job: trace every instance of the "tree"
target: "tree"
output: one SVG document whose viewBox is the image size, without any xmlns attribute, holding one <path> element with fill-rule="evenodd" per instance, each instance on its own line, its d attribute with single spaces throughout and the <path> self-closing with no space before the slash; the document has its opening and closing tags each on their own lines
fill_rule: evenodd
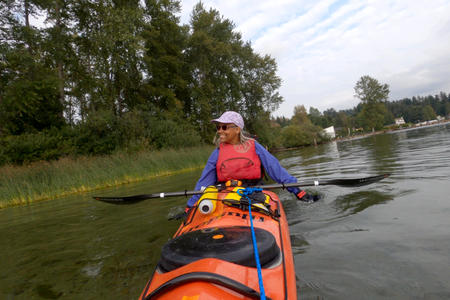
<svg viewBox="0 0 450 300">
<path fill-rule="evenodd" d="M 385 115 L 387 114 L 387 110 L 384 103 L 376 103 L 369 105 L 365 105 L 362 110 L 358 116 L 361 125 L 367 130 L 372 130 L 372 131 L 381 129 L 385 123 Z"/>
<path fill-rule="evenodd" d="M 381 84 L 375 79 L 367 75 L 361 77 L 354 88 L 356 97 L 360 99 L 363 105 L 362 110 L 359 114 L 359 118 L 366 130 L 368 129 L 372 129 L 372 131 L 381 129 L 384 125 L 385 117 L 387 113 L 385 102 L 388 98 L 389 94 L 389 86 L 386 84 Z"/>
<path fill-rule="evenodd" d="M 289 125 L 290 125 L 290 120 L 284 116 L 277 116 L 273 121 L 281 127 L 285 127 Z"/>
<path fill-rule="evenodd" d="M 53 127 L 59 128 L 64 125 L 63 110 L 58 93 L 58 80 L 55 72 L 47 63 L 45 53 L 42 49 L 44 44 L 43 40 L 45 36 L 41 30 L 32 26 L 29 20 L 40 8 L 41 3 L 37 1 L 25 0 L 11 3 L 13 11 L 8 15 L 8 7 L 0 6 L 0 14 L 6 18 L 1 21 L 6 26 L 1 31 L 1 38 L 7 42 L 1 46 L 0 85 L 0 121 L 3 133 L 16 135 L 44 130 Z"/>
<path fill-rule="evenodd" d="M 204 139 L 209 139 L 213 132 L 213 130 L 210 125 L 211 116 L 218 115 L 225 110 L 239 110 L 239 100 L 240 94 L 236 91 L 238 79 L 233 71 L 233 44 L 236 44 L 240 37 L 233 31 L 234 25 L 228 20 L 221 17 L 218 11 L 211 9 L 207 12 L 200 1 L 194 8 L 191 15 L 190 26 L 192 32 L 187 41 L 187 48 L 185 52 L 185 58 L 188 65 L 190 92 L 185 102 L 185 111 L 193 123 L 196 124 L 200 133 Z"/>
<path fill-rule="evenodd" d="M 422 121 L 423 121 L 423 111 L 420 105 L 411 105 L 407 107 L 407 108 L 404 115 L 405 122 L 412 123 L 416 123 Z"/>
<path fill-rule="evenodd" d="M 26 70 L 22 69 L 18 69 L 20 76 L 9 82 L 2 94 L 2 101 L 0 104 L 0 121 L 6 133 L 17 135 L 25 133 L 39 131 L 53 127 L 60 127 L 64 125 L 64 120 L 62 116 L 63 108 L 59 100 L 57 77 L 48 69 L 40 65 L 28 65 L 26 61 L 22 61 Z M 17 59 L 23 60 L 23 56 Z"/>
<path fill-rule="evenodd" d="M 295 147 L 316 144 L 327 138 L 323 134 L 322 136 L 323 129 L 320 127 L 313 124 L 309 118 L 305 108 L 303 105 L 298 105 L 294 107 L 294 114 L 290 122 L 290 125 L 282 128 L 281 133 L 281 138 L 282 144 L 286 147 Z"/>
<path fill-rule="evenodd" d="M 243 100 L 241 106 L 244 115 L 249 121 L 249 127 L 256 133 L 261 129 L 261 125 L 254 125 L 252 120 L 259 120 L 261 116 L 271 112 L 278 108 L 283 99 L 277 90 L 280 86 L 281 82 L 280 78 L 276 74 L 277 66 L 275 60 L 267 55 L 263 57 L 253 52 L 250 44 L 246 43 L 240 50 L 239 61 L 235 68 L 238 75 L 240 89 Z M 269 124 L 266 121 L 266 128 Z"/>
<path fill-rule="evenodd" d="M 189 96 L 184 99 L 185 113 L 196 126 L 204 139 L 209 139 L 213 131 L 210 122 L 211 116 L 219 115 L 226 110 L 240 111 L 246 121 L 246 126 L 252 133 L 264 135 L 260 125 L 270 126 L 270 122 L 260 122 L 260 120 L 266 120 L 265 113 L 275 110 L 282 101 L 282 99 L 277 90 L 282 82 L 276 74 L 277 67 L 274 59 L 269 56 L 261 56 L 255 53 L 249 43 L 244 43 L 239 33 L 234 32 L 234 25 L 230 20 L 222 18 L 218 11 L 211 9 L 207 12 L 200 1 L 194 8 L 190 20 L 191 33 L 188 39 L 185 54 L 185 59 L 190 76 L 188 80 Z"/>
<path fill-rule="evenodd" d="M 140 64 L 143 45 L 140 33 L 142 29 L 143 13 L 138 1 L 95 1 L 83 0 L 73 2 L 72 13 L 75 20 L 74 37 L 74 47 L 77 55 L 76 60 L 73 64 L 73 80 L 74 94 L 78 96 L 80 101 L 80 110 L 84 118 L 90 113 L 101 110 L 108 110 L 118 115 L 130 110 L 133 104 L 137 102 L 139 88 L 142 80 L 142 75 Z"/>
<path fill-rule="evenodd" d="M 281 138 L 282 144 L 283 146 L 288 148 L 295 147 L 299 147 L 313 144 L 313 138 L 311 133 L 301 129 L 299 126 L 294 125 L 290 125 L 286 127 L 284 127 L 281 131 Z"/>
<path fill-rule="evenodd" d="M 322 114 L 319 110 L 313 107 L 310 107 L 308 116 L 311 121 L 314 125 L 319 126 L 323 128 L 329 127 L 328 124 L 327 120 Z"/>
<path fill-rule="evenodd" d="M 446 116 L 446 117 L 450 116 L 450 102 L 446 102 L 444 106 L 443 112 L 444 110 L 444 116 Z"/>
<path fill-rule="evenodd" d="M 180 9 L 179 2 L 171 0 L 145 0 L 145 18 L 150 20 L 144 24 L 142 35 L 145 46 L 145 53 L 143 59 L 144 70 L 147 75 L 142 85 L 140 94 L 142 98 L 154 105 L 154 107 L 162 112 L 183 110 L 182 102 L 187 98 L 187 77 L 185 73 L 186 66 L 184 61 L 183 50 L 185 49 L 188 35 L 188 28 L 182 27 L 178 25 L 179 19 L 175 14 L 179 13 Z"/>
<path fill-rule="evenodd" d="M 349 135 L 351 131 L 350 128 L 354 127 L 354 121 L 352 117 L 347 114 L 343 111 L 339 111 L 336 120 L 335 124 L 336 130 L 340 129 L 340 135 L 342 136 Z"/>
<path fill-rule="evenodd" d="M 326 121 L 325 120 L 326 127 L 328 127 L 332 125 L 336 124 L 337 114 L 338 114 L 335 109 L 331 108 L 326 110 L 323 112 L 323 115 Z"/>
<path fill-rule="evenodd" d="M 311 120 L 308 117 L 308 115 L 304 106 L 302 105 L 298 105 L 294 107 L 294 114 L 291 121 L 291 124 L 299 126 L 303 125 L 307 125 L 311 124 Z"/>
<path fill-rule="evenodd" d="M 427 106 L 423 107 L 423 118 L 425 121 L 432 120 L 436 119 L 436 114 L 434 110 L 431 105 L 425 105 Z"/>
<path fill-rule="evenodd" d="M 65 57 L 70 57 L 71 52 L 71 43 L 69 25 L 70 22 L 67 4 L 69 4 L 69 1 L 60 1 L 62 0 L 52 1 L 44 0 L 42 4 L 48 13 L 47 22 L 51 22 L 55 25 L 44 32 L 46 33 L 43 44 L 45 50 L 48 54 L 46 59 L 48 64 L 55 72 L 58 79 L 58 86 L 59 100 L 63 108 L 66 108 L 65 82 Z M 69 122 L 73 121 L 69 113 Z"/>
<path fill-rule="evenodd" d="M 356 83 L 355 90 L 355 96 L 361 100 L 363 104 L 378 103 L 382 103 L 387 100 L 390 92 L 388 84 L 381 84 L 375 79 L 371 77 L 366 75 L 361 77 L 359 81 Z"/>
</svg>

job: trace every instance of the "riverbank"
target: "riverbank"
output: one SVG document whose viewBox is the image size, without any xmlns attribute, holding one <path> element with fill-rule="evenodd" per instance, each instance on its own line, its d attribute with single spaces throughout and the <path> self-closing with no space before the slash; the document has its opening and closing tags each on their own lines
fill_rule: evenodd
<svg viewBox="0 0 450 300">
<path fill-rule="evenodd" d="M 39 162 L 24 166 L 0 166 L 0 209 L 42 201 L 54 199 L 72 194 L 81 193 L 134 182 L 148 180 L 155 177 L 180 173 L 202 168 L 207 160 L 212 150 L 211 145 L 177 150 L 169 150 L 154 152 L 142 152 L 133 154 L 121 153 L 114 154 L 110 156 L 94 157 L 66 158 L 49 162 Z"/>
<path fill-rule="evenodd" d="M 406 131 L 410 130 L 423 128 L 437 126 L 441 126 L 450 123 L 450 120 L 441 120 L 443 121 L 435 122 L 431 122 L 428 124 L 416 124 L 406 127 L 402 127 L 385 129 L 377 131 L 366 133 L 355 135 L 343 137 L 340 137 L 333 140 L 335 141 L 342 141 L 356 139 L 364 138 L 370 136 L 379 134 L 397 132 L 402 131 Z"/>
<path fill-rule="evenodd" d="M 381 130 L 372 132 L 357 134 L 352 135 L 343 137 L 338 137 L 328 141 L 322 143 L 338 142 L 342 141 L 362 139 L 371 136 L 386 133 L 390 133 L 402 131 L 406 131 L 423 128 L 429 127 L 440 126 L 450 123 L 450 119 L 446 120 L 440 121 L 436 123 L 424 124 L 414 124 L 413 126 L 396 128 L 386 129 Z M 307 147 L 316 146 L 318 145 L 309 145 L 307 146 L 298 147 L 282 148 L 275 148 L 271 149 L 272 153 L 291 151 L 301 149 Z"/>
</svg>

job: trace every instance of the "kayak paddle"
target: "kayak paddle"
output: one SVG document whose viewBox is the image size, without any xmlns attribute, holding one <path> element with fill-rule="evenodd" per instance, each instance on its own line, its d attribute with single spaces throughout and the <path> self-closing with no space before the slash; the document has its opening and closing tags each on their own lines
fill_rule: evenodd
<svg viewBox="0 0 450 300">
<path fill-rule="evenodd" d="M 343 179 L 317 180 L 313 180 L 295 183 L 275 184 L 256 186 L 252 188 L 272 189 L 294 187 L 301 187 L 325 185 L 335 185 L 345 187 L 354 187 L 366 185 L 379 181 L 389 176 L 391 174 L 384 174 L 382 175 L 352 179 Z M 180 192 L 159 193 L 153 194 L 145 194 L 130 196 L 121 197 L 117 196 L 109 197 L 104 197 L 94 196 L 93 199 L 101 201 L 116 204 L 129 204 L 138 202 L 143 200 L 155 198 L 159 198 L 183 196 L 190 196 L 203 193 L 203 191 L 186 191 Z"/>
</svg>

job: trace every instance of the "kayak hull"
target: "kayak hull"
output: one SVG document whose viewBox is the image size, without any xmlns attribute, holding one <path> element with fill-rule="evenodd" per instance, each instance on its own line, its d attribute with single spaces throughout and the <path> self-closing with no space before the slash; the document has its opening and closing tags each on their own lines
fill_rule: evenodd
<svg viewBox="0 0 450 300">
<path fill-rule="evenodd" d="M 209 195 L 213 200 L 217 200 L 213 211 L 207 214 L 202 214 L 197 205 L 192 209 L 169 243 L 175 243 L 179 240 L 191 235 L 196 236 L 195 232 L 206 233 L 211 242 L 205 244 L 205 251 L 209 257 L 198 257 L 193 259 L 187 258 L 185 265 L 166 267 L 161 261 L 141 295 L 141 299 L 180 299 L 187 300 L 218 299 L 260 299 L 260 285 L 257 270 L 250 259 L 238 260 L 237 255 L 227 256 L 210 254 L 220 252 L 213 250 L 208 252 L 208 248 L 216 243 L 215 239 L 230 239 L 219 229 L 236 228 L 250 228 L 250 222 L 249 211 L 242 206 L 230 205 L 226 198 L 236 198 L 236 189 L 228 190 Z M 277 195 L 270 191 L 262 191 L 267 198 L 271 214 L 263 210 L 252 209 L 253 224 L 255 231 L 264 232 L 267 236 L 270 232 L 273 245 L 280 254 L 274 255 L 274 249 L 270 250 L 270 256 L 262 267 L 261 271 L 265 294 L 268 299 L 297 299 L 294 263 L 292 253 L 289 230 L 285 213 Z M 233 247 L 242 248 L 241 244 L 242 236 L 227 243 Z M 180 249 L 180 251 L 195 256 L 189 249 Z M 251 238 L 248 243 L 252 243 Z M 198 251 L 194 247 L 194 252 Z"/>
</svg>

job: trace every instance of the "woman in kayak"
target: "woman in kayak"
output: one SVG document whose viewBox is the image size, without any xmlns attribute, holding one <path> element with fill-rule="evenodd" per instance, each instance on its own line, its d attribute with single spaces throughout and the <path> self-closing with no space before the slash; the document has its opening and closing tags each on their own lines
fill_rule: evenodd
<svg viewBox="0 0 450 300">
<path fill-rule="evenodd" d="M 220 183 L 224 183 L 230 180 L 238 180 L 249 186 L 260 184 L 265 170 L 270 177 L 278 183 L 296 183 L 297 179 L 289 174 L 280 164 L 278 160 L 256 141 L 244 133 L 244 122 L 242 117 L 239 113 L 232 111 L 226 111 L 218 118 L 211 121 L 216 123 L 217 134 L 215 140 L 217 147 L 211 154 L 201 175 L 195 187 L 196 190 L 201 190 L 202 188 Z M 291 187 L 286 189 L 295 195 L 300 200 L 308 202 L 313 202 L 318 200 L 318 196 L 314 196 L 296 187 Z M 201 195 L 194 195 L 188 200 L 187 205 L 186 212 L 196 204 Z"/>
</svg>

